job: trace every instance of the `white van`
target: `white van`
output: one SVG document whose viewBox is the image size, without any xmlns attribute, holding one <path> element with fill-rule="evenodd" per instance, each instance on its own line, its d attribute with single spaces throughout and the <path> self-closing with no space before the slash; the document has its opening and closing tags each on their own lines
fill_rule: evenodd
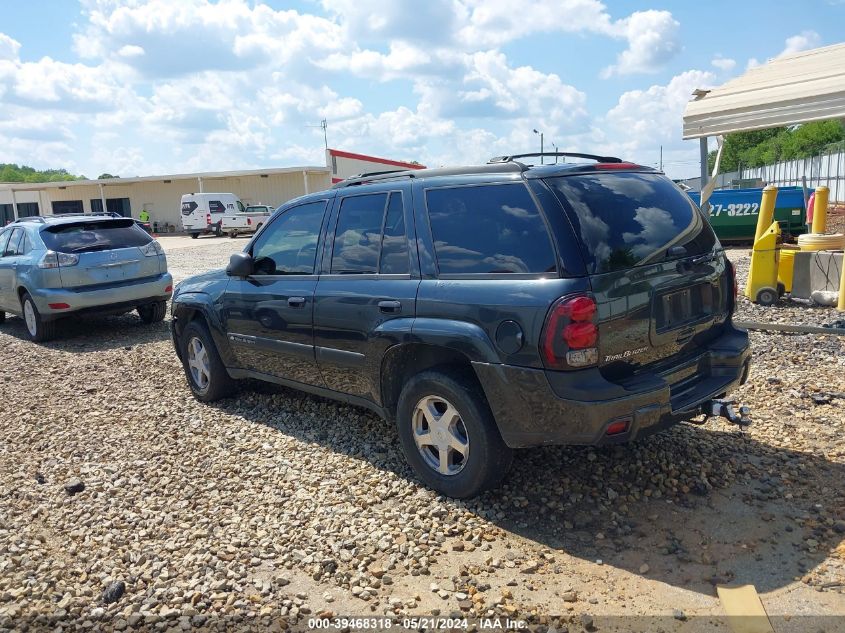
<svg viewBox="0 0 845 633">
<path fill-rule="evenodd" d="M 181 199 L 181 217 L 183 230 L 189 233 L 192 238 L 196 238 L 201 234 L 214 234 L 219 237 L 223 234 L 222 223 L 223 215 L 227 213 L 243 212 L 245 208 L 237 195 L 230 193 L 193 193 L 183 195 Z"/>
</svg>

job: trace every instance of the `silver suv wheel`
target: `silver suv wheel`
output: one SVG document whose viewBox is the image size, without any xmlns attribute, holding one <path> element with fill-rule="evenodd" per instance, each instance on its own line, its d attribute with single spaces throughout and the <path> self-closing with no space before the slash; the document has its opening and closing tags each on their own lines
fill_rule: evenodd
<svg viewBox="0 0 845 633">
<path fill-rule="evenodd" d="M 35 311 L 31 301 L 28 299 L 24 301 L 23 309 L 25 324 L 30 335 L 34 338 L 37 334 L 37 321 Z"/>
<path fill-rule="evenodd" d="M 461 472 L 466 465 L 469 454 L 469 439 L 466 427 L 458 411 L 451 403 L 439 396 L 426 396 L 418 402 L 413 412 L 412 421 L 413 436 L 418 450 L 428 466 L 442 475 L 455 475 Z"/>
<path fill-rule="evenodd" d="M 192 379 L 197 388 L 203 391 L 207 389 L 211 378 L 211 371 L 208 353 L 201 339 L 195 336 L 189 340 L 187 348 L 188 354 L 188 365 Z"/>
</svg>

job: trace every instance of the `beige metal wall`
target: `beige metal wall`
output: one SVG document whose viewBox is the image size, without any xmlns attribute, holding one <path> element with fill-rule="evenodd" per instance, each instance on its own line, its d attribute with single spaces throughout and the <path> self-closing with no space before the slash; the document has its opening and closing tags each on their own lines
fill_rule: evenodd
<svg viewBox="0 0 845 633">
<path fill-rule="evenodd" d="M 167 181 L 162 180 L 136 182 L 120 184 L 120 180 L 111 181 L 103 187 L 104 198 L 129 198 L 133 217 L 137 218 L 142 209 L 147 209 L 153 221 L 175 225 L 176 231 L 181 231 L 180 202 L 183 194 L 196 192 L 200 189 L 196 178 Z M 228 177 L 203 177 L 203 191 L 208 192 L 225 192 L 237 194 L 245 204 L 267 204 L 275 207 L 306 193 L 306 183 L 302 171 L 278 174 L 268 174 L 266 178 L 259 175 Z M 48 215 L 52 213 L 52 201 L 82 200 L 84 212 L 91 212 L 91 199 L 100 199 L 100 191 L 97 185 L 73 185 L 69 183 L 65 188 L 52 187 L 37 191 L 14 191 L 17 202 L 38 202 L 41 214 Z M 331 184 L 331 175 L 325 172 L 308 172 L 308 193 L 329 188 Z M 11 193 L 6 189 L 0 189 L 0 204 L 11 204 Z"/>
</svg>

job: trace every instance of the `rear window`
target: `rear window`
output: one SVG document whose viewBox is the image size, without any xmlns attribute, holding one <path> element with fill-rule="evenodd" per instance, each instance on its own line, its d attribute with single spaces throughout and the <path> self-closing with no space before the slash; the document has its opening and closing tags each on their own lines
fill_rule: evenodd
<svg viewBox="0 0 845 633">
<path fill-rule="evenodd" d="M 148 244 L 152 239 L 144 230 L 136 226 L 135 222 L 129 218 L 125 220 L 93 221 L 54 225 L 42 230 L 41 236 L 48 249 L 59 252 L 68 253 L 90 252 L 142 246 Z"/>
<path fill-rule="evenodd" d="M 556 271 L 555 257 L 545 223 L 524 184 L 509 184 L 430 189 L 425 193 L 439 274 L 456 274 L 543 273 Z"/>
<path fill-rule="evenodd" d="M 626 269 L 666 259 L 668 249 L 677 246 L 685 247 L 685 256 L 707 253 L 714 248 L 716 238 L 708 222 L 687 196 L 662 175 L 634 173 L 593 173 L 554 178 L 547 181 L 567 211 L 581 242 L 586 266 L 589 273 L 600 273 Z"/>
</svg>

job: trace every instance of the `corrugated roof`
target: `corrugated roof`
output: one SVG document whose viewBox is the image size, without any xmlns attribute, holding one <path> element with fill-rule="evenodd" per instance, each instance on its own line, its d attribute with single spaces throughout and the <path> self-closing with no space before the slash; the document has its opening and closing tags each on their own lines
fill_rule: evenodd
<svg viewBox="0 0 845 633">
<path fill-rule="evenodd" d="M 687 104 L 683 118 L 683 139 L 782 126 L 812 121 L 845 118 L 845 44 L 838 44 L 777 58 L 751 69 L 741 76 L 692 100 Z"/>
</svg>

